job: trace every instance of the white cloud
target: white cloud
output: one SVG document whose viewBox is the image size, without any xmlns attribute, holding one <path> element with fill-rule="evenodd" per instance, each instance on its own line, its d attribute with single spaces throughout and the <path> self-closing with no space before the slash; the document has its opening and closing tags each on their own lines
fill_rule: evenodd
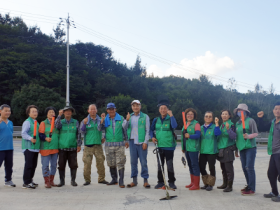
<svg viewBox="0 0 280 210">
<path fill-rule="evenodd" d="M 190 60 L 186 58 L 181 61 L 180 63 L 181 65 L 174 64 L 169 68 L 164 70 L 155 65 L 152 65 L 147 68 L 147 71 L 148 75 L 154 74 L 154 76 L 158 76 L 160 77 L 172 75 L 178 76 L 178 75 L 182 76 L 186 78 L 198 78 L 200 74 L 200 73 L 209 74 L 221 74 L 230 71 L 234 69 L 235 65 L 234 61 L 229 57 L 228 56 L 222 57 L 215 56 L 214 54 L 209 51 L 208 51 L 202 56 L 198 56 Z"/>
</svg>

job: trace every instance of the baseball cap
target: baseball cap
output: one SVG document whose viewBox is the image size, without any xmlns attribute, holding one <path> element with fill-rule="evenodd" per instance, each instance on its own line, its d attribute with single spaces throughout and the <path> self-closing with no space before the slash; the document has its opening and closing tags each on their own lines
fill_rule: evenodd
<svg viewBox="0 0 280 210">
<path fill-rule="evenodd" d="M 108 103 L 107 105 L 107 109 L 113 108 L 117 108 L 116 107 L 114 103 Z"/>
<path fill-rule="evenodd" d="M 131 104 L 131 105 L 135 103 L 142 105 L 141 104 L 139 100 L 133 100 Z"/>
</svg>

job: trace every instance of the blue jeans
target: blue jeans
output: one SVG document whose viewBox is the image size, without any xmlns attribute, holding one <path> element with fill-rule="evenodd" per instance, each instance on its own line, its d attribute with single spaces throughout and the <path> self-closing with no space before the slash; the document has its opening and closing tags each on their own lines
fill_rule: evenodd
<svg viewBox="0 0 280 210">
<path fill-rule="evenodd" d="M 140 159 L 141 167 L 141 177 L 144 178 L 148 179 L 149 178 L 147 162 L 147 158 L 148 148 L 145 150 L 142 149 L 142 143 L 140 146 L 140 144 L 138 145 L 134 144 L 134 140 L 130 140 L 129 149 L 130 147 L 130 152 L 131 170 L 131 178 L 139 176 L 138 175 L 138 158 Z"/>
<path fill-rule="evenodd" d="M 240 159 L 242 164 L 242 168 L 245 175 L 246 181 L 249 188 L 251 190 L 255 192 L 256 188 L 256 180 L 255 169 L 254 167 L 257 150 L 255 146 L 254 148 L 246 149 L 240 151 Z"/>
<path fill-rule="evenodd" d="M 189 168 L 190 174 L 196 176 L 200 176 L 199 160 L 198 157 L 199 152 L 190 152 L 186 151 L 185 154 Z"/>
<path fill-rule="evenodd" d="M 42 169 L 43 177 L 47 177 L 51 175 L 55 175 L 57 166 L 58 153 L 54 154 L 51 154 L 47 156 L 41 156 Z M 50 171 L 49 168 L 49 163 L 50 165 Z"/>
</svg>

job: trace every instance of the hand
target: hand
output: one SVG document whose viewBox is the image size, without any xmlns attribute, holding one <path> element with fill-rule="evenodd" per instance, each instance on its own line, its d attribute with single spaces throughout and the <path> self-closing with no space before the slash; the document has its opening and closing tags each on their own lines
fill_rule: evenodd
<svg viewBox="0 0 280 210">
<path fill-rule="evenodd" d="M 105 113 L 102 113 L 101 116 L 101 125 L 104 121 L 106 116 Z"/>
<path fill-rule="evenodd" d="M 59 116 L 61 117 L 63 114 L 63 110 L 61 110 L 63 109 L 59 110 Z"/>
<path fill-rule="evenodd" d="M 77 153 L 81 151 L 81 146 L 78 146 L 77 149 Z"/>
<path fill-rule="evenodd" d="M 215 122 L 216 126 L 219 126 L 219 120 L 216 116 L 215 118 Z"/>
<path fill-rule="evenodd" d="M 230 123 L 226 122 L 226 129 L 229 130 L 229 124 Z"/>
<path fill-rule="evenodd" d="M 36 139 L 33 139 L 32 137 L 31 141 L 34 145 L 36 143 Z"/>
<path fill-rule="evenodd" d="M 147 144 L 145 143 L 142 144 L 142 149 L 145 150 L 147 149 Z"/>
<path fill-rule="evenodd" d="M 127 142 L 126 141 L 125 146 L 126 149 L 129 148 L 129 142 Z"/>
<path fill-rule="evenodd" d="M 1 124 L 3 120 L 2 119 L 0 115 L 0 122 Z"/>
<path fill-rule="evenodd" d="M 235 151 L 235 157 L 239 157 L 238 151 Z"/>
<path fill-rule="evenodd" d="M 243 135 L 244 139 L 248 139 L 248 134 L 246 133 L 244 134 Z"/>
<path fill-rule="evenodd" d="M 257 113 L 257 115 L 260 119 L 261 118 L 264 116 L 264 112 L 262 111 L 261 111 Z"/>
<path fill-rule="evenodd" d="M 126 121 L 129 121 L 131 116 L 130 115 L 129 111 L 126 118 Z"/>
<path fill-rule="evenodd" d="M 173 115 L 172 111 L 170 110 L 168 110 L 167 113 L 171 118 Z"/>
<path fill-rule="evenodd" d="M 44 139 L 48 142 L 51 142 L 52 139 L 48 137 L 47 137 Z"/>
<path fill-rule="evenodd" d="M 106 139 L 104 138 L 102 138 L 101 142 L 103 145 Z"/>
<path fill-rule="evenodd" d="M 88 122 L 88 118 L 85 118 L 83 121 L 84 124 L 86 125 Z"/>
<path fill-rule="evenodd" d="M 189 133 L 185 133 L 185 138 L 190 138 L 190 137 Z"/>
<path fill-rule="evenodd" d="M 157 139 L 153 137 L 152 140 L 154 144 L 157 144 L 158 139 L 157 141 Z"/>
<path fill-rule="evenodd" d="M 186 153 L 184 152 L 186 151 L 182 150 L 183 153 Z"/>
</svg>

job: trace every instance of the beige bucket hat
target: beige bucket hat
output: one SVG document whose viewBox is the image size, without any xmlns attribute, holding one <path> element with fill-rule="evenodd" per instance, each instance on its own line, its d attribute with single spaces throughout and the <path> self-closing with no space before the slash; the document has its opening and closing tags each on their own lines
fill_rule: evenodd
<svg viewBox="0 0 280 210">
<path fill-rule="evenodd" d="M 250 113 L 249 109 L 248 111 L 248 106 L 245 104 L 239 104 L 237 108 L 235 108 L 233 112 L 234 112 L 235 115 L 237 111 L 238 110 L 242 110 L 247 112 Z"/>
</svg>

